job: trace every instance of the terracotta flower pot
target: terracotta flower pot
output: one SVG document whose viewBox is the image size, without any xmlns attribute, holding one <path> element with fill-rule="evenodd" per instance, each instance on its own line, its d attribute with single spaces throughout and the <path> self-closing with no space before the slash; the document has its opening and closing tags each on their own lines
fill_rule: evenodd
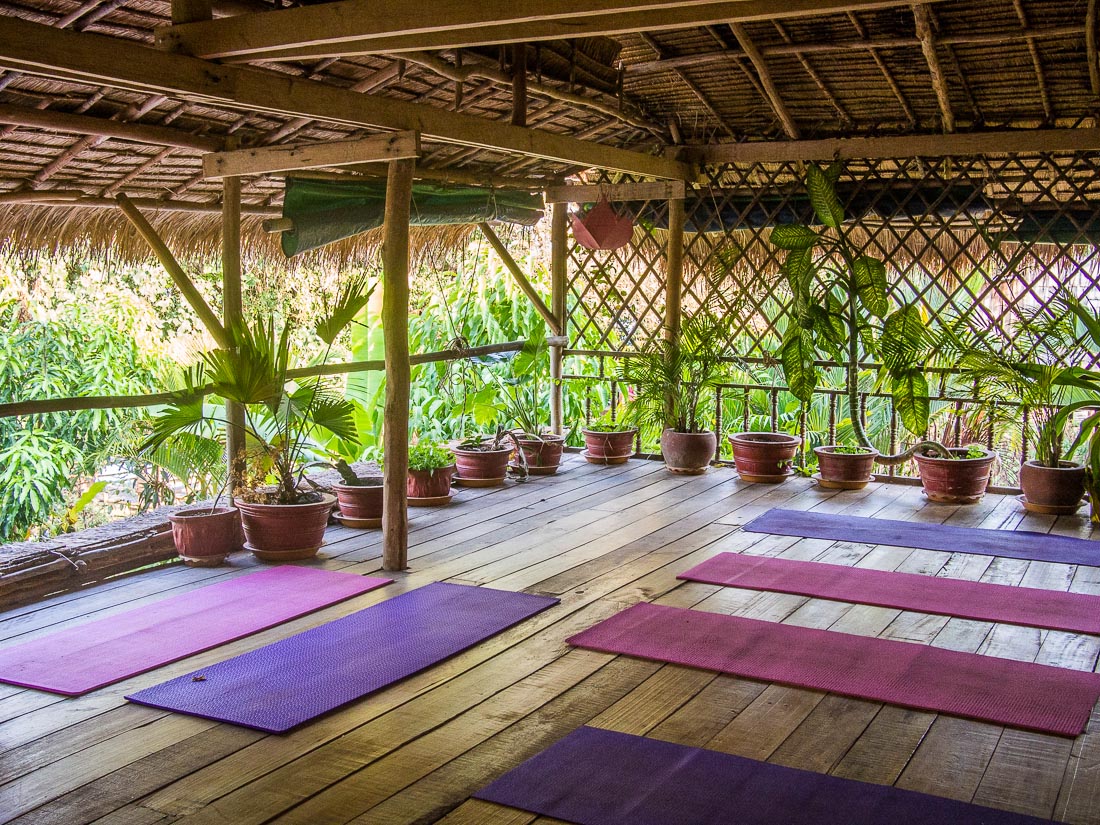
<svg viewBox="0 0 1100 825">
<path fill-rule="evenodd" d="M 583 456 L 587 462 L 597 464 L 623 464 L 634 454 L 634 441 L 637 434 L 637 428 L 631 428 L 626 430 L 610 432 L 582 429 L 585 440 L 585 449 Z"/>
<path fill-rule="evenodd" d="M 454 464 L 447 467 L 430 470 L 419 470 L 409 469 L 407 476 L 407 495 L 411 503 L 421 506 L 433 504 L 447 504 L 451 498 L 451 484 L 456 468 Z"/>
<path fill-rule="evenodd" d="M 240 513 L 235 507 L 219 507 L 213 510 L 205 507 L 175 512 L 169 515 L 175 546 L 181 558 L 188 566 L 210 567 L 220 565 L 229 554 L 243 548 L 243 539 Z"/>
<path fill-rule="evenodd" d="M 877 450 L 864 448 L 858 453 L 836 452 L 836 445 L 814 447 L 814 452 L 818 459 L 819 472 L 816 479 L 821 487 L 829 489 L 862 489 L 870 482 L 875 458 L 878 454 Z"/>
<path fill-rule="evenodd" d="M 513 451 L 512 447 L 503 447 L 499 449 L 472 449 L 456 447 L 451 449 L 454 453 L 457 467 L 456 474 L 460 483 L 464 483 L 468 486 L 497 486 L 503 484 L 507 474 L 508 464 Z"/>
<path fill-rule="evenodd" d="M 322 543 L 329 516 L 336 502 L 336 496 L 324 493 L 320 502 L 297 504 L 262 504 L 237 501 L 237 506 L 240 511 L 246 540 L 245 547 L 261 560 L 275 562 L 301 560 L 315 556 Z"/>
<path fill-rule="evenodd" d="M 356 485 L 337 484 L 333 486 L 338 502 L 340 521 L 347 526 L 361 528 L 380 527 L 382 523 L 383 505 L 383 485 L 379 483 Z"/>
<path fill-rule="evenodd" d="M 715 455 L 717 440 L 715 434 L 709 431 L 698 433 L 681 433 L 670 428 L 663 430 L 661 438 L 661 450 L 667 469 L 674 474 L 699 475 L 706 472 Z"/>
<path fill-rule="evenodd" d="M 800 437 L 781 433 L 759 432 L 744 432 L 730 435 L 729 439 L 732 445 L 735 467 L 741 479 L 748 482 L 777 483 L 784 481 L 792 472 L 792 461 L 802 441 Z"/>
<path fill-rule="evenodd" d="M 534 475 L 550 475 L 556 473 L 560 465 L 565 444 L 564 436 L 554 435 L 543 435 L 538 438 L 525 438 L 521 437 L 517 439 L 525 457 L 529 474 Z"/>
<path fill-rule="evenodd" d="M 917 463 L 925 494 L 931 501 L 944 503 L 969 504 L 978 502 L 984 495 L 996 454 L 988 452 L 980 458 L 962 458 L 948 459 L 917 454 L 913 456 Z M 954 448 L 950 451 L 957 456 L 966 456 L 968 448 Z"/>
<path fill-rule="evenodd" d="M 1061 460 L 1057 468 L 1047 467 L 1032 459 L 1021 465 L 1019 481 L 1023 494 L 1023 506 L 1029 511 L 1046 514 L 1075 514 L 1080 505 L 1085 491 L 1085 469 L 1081 464 Z"/>
</svg>

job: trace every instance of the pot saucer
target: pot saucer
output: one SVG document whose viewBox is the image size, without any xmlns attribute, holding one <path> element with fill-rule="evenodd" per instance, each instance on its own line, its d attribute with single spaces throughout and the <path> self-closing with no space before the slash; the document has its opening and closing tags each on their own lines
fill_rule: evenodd
<svg viewBox="0 0 1100 825">
<path fill-rule="evenodd" d="M 448 495 L 433 497 L 408 497 L 407 502 L 409 507 L 426 507 L 439 506 L 447 504 L 452 500 L 452 495 Z"/>
<path fill-rule="evenodd" d="M 826 480 L 822 478 L 820 473 L 814 473 L 811 477 L 818 485 L 824 489 L 853 490 L 863 489 L 869 484 L 871 479 L 861 480 Z"/>
<path fill-rule="evenodd" d="M 458 476 L 454 476 L 453 483 L 460 486 L 471 488 L 484 488 L 503 485 L 505 477 L 483 479 L 479 478 L 463 478 Z"/>
<path fill-rule="evenodd" d="M 383 518 L 353 518 L 344 516 L 336 512 L 335 517 L 342 525 L 352 528 L 361 529 L 378 528 L 382 526 Z"/>
<path fill-rule="evenodd" d="M 627 462 L 630 456 L 607 457 L 599 456 L 593 456 L 586 450 L 582 450 L 579 454 L 586 461 L 593 464 L 602 465 L 619 465 Z"/>
<path fill-rule="evenodd" d="M 1084 500 L 1075 505 L 1046 505 L 1029 502 L 1023 494 L 1016 497 L 1028 512 L 1046 515 L 1075 515 L 1084 503 Z"/>
</svg>

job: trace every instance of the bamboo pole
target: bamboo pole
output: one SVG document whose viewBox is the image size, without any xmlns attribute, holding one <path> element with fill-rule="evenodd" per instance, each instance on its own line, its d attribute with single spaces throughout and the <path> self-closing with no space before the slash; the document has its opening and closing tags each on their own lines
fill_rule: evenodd
<svg viewBox="0 0 1100 825">
<path fill-rule="evenodd" d="M 241 247 L 241 187 L 240 178 L 223 178 L 222 248 L 223 304 L 223 320 L 224 326 L 228 331 L 243 323 Z M 226 457 L 231 501 L 234 479 L 240 478 L 243 468 L 243 454 L 245 447 L 245 408 L 242 404 L 226 400 Z"/>
<path fill-rule="evenodd" d="M 555 335 L 561 335 L 562 331 L 558 317 L 548 308 L 543 300 L 498 236 L 488 223 L 484 222 L 478 224 L 479 229 L 489 242 L 522 291 Z"/>
<path fill-rule="evenodd" d="M 552 207 L 551 246 L 551 312 L 557 320 L 559 334 L 565 335 L 567 325 L 566 308 L 567 231 L 568 205 L 564 203 L 554 203 Z M 550 345 L 550 382 L 551 406 L 550 413 L 552 434 L 561 435 L 564 429 L 563 392 L 562 376 L 563 372 L 563 350 L 568 341 L 567 336 L 564 345 Z"/>
<path fill-rule="evenodd" d="M 118 204 L 126 216 L 149 245 L 178 288 L 217 343 L 219 347 L 225 348 L 229 347 L 229 341 L 221 322 L 205 301 L 200 293 L 157 232 L 125 194 L 118 194 L 117 199 Z"/>
<path fill-rule="evenodd" d="M 683 241 L 685 218 L 684 199 L 670 199 L 669 204 L 669 223 L 666 252 L 667 264 L 667 271 L 665 297 L 665 335 L 668 340 L 675 341 L 679 339 L 682 318 Z"/>
<path fill-rule="evenodd" d="M 409 225 L 412 185 L 415 160 L 404 159 L 390 162 L 385 207 L 383 249 L 384 286 L 382 318 L 385 347 L 386 379 L 383 444 L 384 455 L 383 548 L 383 569 L 389 571 L 404 570 L 407 566 L 408 528 L 407 497 L 408 449 L 408 423 L 411 373 L 408 344 L 409 272 Z"/>
</svg>

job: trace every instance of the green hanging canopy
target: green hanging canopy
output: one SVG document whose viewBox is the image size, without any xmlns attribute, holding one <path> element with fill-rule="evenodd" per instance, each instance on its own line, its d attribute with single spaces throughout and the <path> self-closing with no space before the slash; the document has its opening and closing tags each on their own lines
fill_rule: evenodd
<svg viewBox="0 0 1100 825">
<path fill-rule="evenodd" d="M 386 185 L 384 181 L 341 181 L 288 177 L 285 184 L 283 217 L 293 220 L 294 228 L 282 233 L 282 251 L 288 257 L 382 226 L 385 205 Z M 410 224 L 417 226 L 459 225 L 495 221 L 532 226 L 543 217 L 543 203 L 540 195 L 519 191 L 472 187 L 456 187 L 420 183 L 413 185 Z"/>
</svg>

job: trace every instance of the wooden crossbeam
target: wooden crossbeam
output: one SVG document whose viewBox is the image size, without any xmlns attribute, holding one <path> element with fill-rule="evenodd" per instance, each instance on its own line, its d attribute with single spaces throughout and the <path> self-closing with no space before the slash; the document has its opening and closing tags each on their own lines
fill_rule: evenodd
<svg viewBox="0 0 1100 825">
<path fill-rule="evenodd" d="M 205 178 L 235 177 L 314 168 L 346 166 L 363 163 L 417 158 L 420 154 L 419 135 L 415 132 L 406 131 L 373 136 L 358 140 L 288 146 L 263 147 L 208 154 L 203 157 L 203 173 Z"/>
<path fill-rule="evenodd" d="M 685 197 L 686 186 L 683 181 L 661 181 L 632 183 L 552 186 L 545 190 L 545 200 L 547 204 L 564 203 L 588 203 L 596 201 L 602 196 L 612 201 L 666 200 Z"/>
<path fill-rule="evenodd" d="M 530 129 L 393 98 L 374 97 L 314 81 L 212 63 L 205 60 L 162 52 L 115 38 L 56 29 L 4 15 L 0 19 L 0 68 L 145 92 L 162 92 L 185 98 L 199 98 L 242 110 L 316 119 L 361 128 L 420 132 L 424 138 L 554 161 L 573 166 L 598 168 L 660 178 L 685 179 L 692 175 L 687 164 L 638 152 L 583 141 L 571 136 Z"/>
<path fill-rule="evenodd" d="M 157 32 L 157 42 L 160 47 L 204 57 L 241 60 L 296 59 L 415 50 L 441 50 L 496 43 L 531 42 L 636 32 L 692 28 L 702 25 L 843 12 L 852 9 L 872 9 L 901 5 L 895 0 L 789 0 L 781 5 L 768 0 L 649 0 L 637 4 L 619 0 L 558 0 L 551 4 L 534 0 L 488 0 L 478 3 L 455 3 L 448 0 L 430 0 L 415 4 L 380 4 L 371 0 L 341 0 L 333 2 L 164 28 Z"/>
<path fill-rule="evenodd" d="M 1076 128 L 1071 129 L 1016 130 L 889 137 L 786 141 L 759 141 L 686 148 L 682 153 L 701 163 L 711 164 L 730 163 L 748 163 L 845 159 L 890 159 L 1040 152 L 1100 151 L 1100 128 Z"/>
<path fill-rule="evenodd" d="M 84 135 L 92 135 L 153 145 L 168 146 L 206 152 L 216 151 L 222 147 L 222 142 L 216 138 L 193 135 L 181 131 L 160 126 L 131 123 L 83 115 L 23 107 L 7 104 L 0 104 L 0 123 Z"/>
<path fill-rule="evenodd" d="M 762 54 L 750 38 L 744 26 L 739 23 L 734 22 L 729 24 L 731 30 L 755 69 L 761 84 L 765 91 L 766 98 L 779 119 L 787 136 L 791 139 L 796 140 L 800 139 L 801 135 L 793 117 L 782 98 Z"/>
</svg>

